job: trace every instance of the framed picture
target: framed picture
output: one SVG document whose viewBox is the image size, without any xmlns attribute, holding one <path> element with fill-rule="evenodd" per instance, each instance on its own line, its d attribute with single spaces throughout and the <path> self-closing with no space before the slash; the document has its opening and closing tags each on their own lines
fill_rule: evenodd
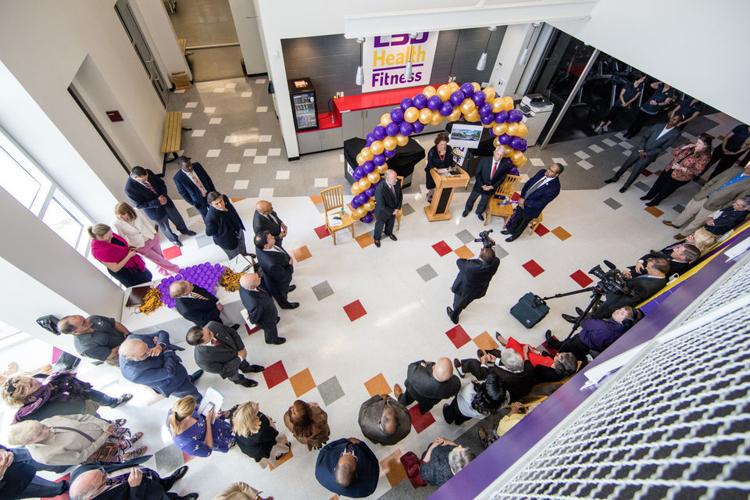
<svg viewBox="0 0 750 500">
<path fill-rule="evenodd" d="M 449 143 L 451 147 L 472 148 L 478 147 L 482 135 L 483 127 L 480 125 L 474 125 L 454 123 L 451 130 Z"/>
</svg>

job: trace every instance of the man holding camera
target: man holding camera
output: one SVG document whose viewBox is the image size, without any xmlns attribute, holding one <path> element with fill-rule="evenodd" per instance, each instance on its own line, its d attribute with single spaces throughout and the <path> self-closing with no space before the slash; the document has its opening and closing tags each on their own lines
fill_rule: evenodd
<svg viewBox="0 0 750 500">
<path fill-rule="evenodd" d="M 483 237 L 484 245 L 478 259 L 458 259 L 457 264 L 459 271 L 451 289 L 454 294 L 453 307 L 447 307 L 447 314 L 454 324 L 458 323 L 460 313 L 474 300 L 484 296 L 491 280 L 497 271 L 500 262 L 491 246 L 495 244 L 485 233 Z"/>
</svg>

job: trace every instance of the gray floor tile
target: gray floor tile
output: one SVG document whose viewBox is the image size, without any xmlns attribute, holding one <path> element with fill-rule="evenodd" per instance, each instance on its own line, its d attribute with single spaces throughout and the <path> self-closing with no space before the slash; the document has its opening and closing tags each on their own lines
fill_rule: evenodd
<svg viewBox="0 0 750 500">
<path fill-rule="evenodd" d="M 426 282 L 438 276 L 438 274 L 431 265 L 427 264 L 416 270 L 422 279 Z"/>
<path fill-rule="evenodd" d="M 614 210 L 616 210 L 622 207 L 622 204 L 612 198 L 607 198 L 609 199 L 604 200 L 604 203 Z"/>
<path fill-rule="evenodd" d="M 334 294 L 334 292 L 328 281 L 324 281 L 312 287 L 312 289 L 318 301 L 322 300 L 325 298 Z"/>
<path fill-rule="evenodd" d="M 344 392 L 335 376 L 318 385 L 318 390 L 325 405 L 328 406 L 337 400 L 344 396 Z"/>
<path fill-rule="evenodd" d="M 456 236 L 462 243 L 467 244 L 474 241 L 475 238 L 473 234 L 467 230 L 463 230 L 458 233 L 456 233 Z"/>
<path fill-rule="evenodd" d="M 650 186 L 640 181 L 634 183 L 634 186 L 639 189 L 646 192 L 650 190 Z"/>
<path fill-rule="evenodd" d="M 187 214 L 189 217 L 193 217 L 199 214 L 199 213 L 193 206 L 187 208 Z"/>
<path fill-rule="evenodd" d="M 672 206 L 672 208 L 673 210 L 678 213 L 682 213 L 683 212 L 685 208 L 683 205 L 679 204 Z"/>
<path fill-rule="evenodd" d="M 496 244 L 494 248 L 496 256 L 500 259 L 501 259 L 508 255 L 509 254 L 504 248 L 499 245 Z"/>
<path fill-rule="evenodd" d="M 213 239 L 210 237 L 204 234 L 199 234 L 196 238 L 196 242 L 199 248 L 202 248 L 211 244 L 213 244 Z"/>
<path fill-rule="evenodd" d="M 170 445 L 156 452 L 154 456 L 157 472 L 163 477 L 170 474 L 170 473 L 184 464 L 184 460 L 181 452 L 175 445 Z"/>
<path fill-rule="evenodd" d="M 415 212 L 415 209 L 408 203 L 404 203 L 402 206 L 402 211 L 404 216 L 407 216 Z"/>
</svg>

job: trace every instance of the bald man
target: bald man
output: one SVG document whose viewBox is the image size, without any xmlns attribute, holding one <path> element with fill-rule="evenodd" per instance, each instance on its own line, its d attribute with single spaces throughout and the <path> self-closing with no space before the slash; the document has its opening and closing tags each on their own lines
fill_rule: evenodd
<svg viewBox="0 0 750 500">
<path fill-rule="evenodd" d="M 278 311 L 271 295 L 262 285 L 260 276 L 257 274 L 244 274 L 240 280 L 240 298 L 244 307 L 247 311 L 249 320 L 263 330 L 266 344 L 280 345 L 286 342 L 286 339 L 278 336 L 277 325 L 280 319 L 278 315 Z"/>
<path fill-rule="evenodd" d="M 180 280 L 172 283 L 169 288 L 170 296 L 175 299 L 175 309 L 179 312 L 182 317 L 191 322 L 196 326 L 201 327 L 205 326 L 208 322 L 213 321 L 221 322 L 220 314 L 223 309 L 223 305 L 219 303 L 217 298 L 212 294 L 203 288 L 193 284 L 186 280 Z"/>
<path fill-rule="evenodd" d="M 70 500 L 124 500 L 137 499 L 160 500 L 194 500 L 198 498 L 198 493 L 191 493 L 181 496 L 169 491 L 187 472 L 189 466 L 182 466 L 169 476 L 161 478 L 157 472 L 147 468 L 132 467 L 132 461 L 128 463 L 103 465 L 99 463 L 80 466 L 73 471 L 71 477 Z"/>
<path fill-rule="evenodd" d="M 397 238 L 393 233 L 394 225 L 397 213 L 402 209 L 403 197 L 401 186 L 396 172 L 390 169 L 386 171 L 384 182 L 379 183 L 375 191 L 376 206 L 375 209 L 375 218 L 376 220 L 373 237 L 376 247 L 380 247 L 380 242 L 383 231 L 392 240 L 396 242 Z"/>
<path fill-rule="evenodd" d="M 192 395 L 199 401 L 203 398 L 193 383 L 203 374 L 203 369 L 189 374 L 176 353 L 176 349 L 183 349 L 170 344 L 168 332 L 160 331 L 155 336 L 131 334 L 126 341 L 122 343 L 119 350 L 120 356 L 120 366 L 123 377 L 131 382 L 148 386 L 158 393 L 168 397 L 172 395 L 179 397 Z"/>
<path fill-rule="evenodd" d="M 402 405 L 408 406 L 415 401 L 418 401 L 420 413 L 426 413 L 440 401 L 457 395 L 461 387 L 460 379 L 453 373 L 453 365 L 450 359 L 444 357 L 438 359 L 437 362 L 416 361 L 408 366 L 405 384 L 405 392 L 397 383 L 394 388 L 394 393 Z"/>
<path fill-rule="evenodd" d="M 254 234 L 258 234 L 263 231 L 267 231 L 275 237 L 277 246 L 282 246 L 282 240 L 287 236 L 287 227 L 274 211 L 271 203 L 265 200 L 259 200 L 256 204 L 256 210 L 253 217 L 253 230 Z"/>
<path fill-rule="evenodd" d="M 342 439 L 326 444 L 319 452 L 316 464 L 315 476 L 319 483 L 331 492 L 343 497 L 360 498 L 370 496 L 377 487 L 379 476 L 379 464 L 377 458 L 366 444 L 355 438 Z"/>
<path fill-rule="evenodd" d="M 363 403 L 360 408 L 358 422 L 364 436 L 376 443 L 383 445 L 392 445 L 397 443 L 409 434 L 411 427 L 411 417 L 406 407 L 387 395 L 375 395 Z"/>
</svg>

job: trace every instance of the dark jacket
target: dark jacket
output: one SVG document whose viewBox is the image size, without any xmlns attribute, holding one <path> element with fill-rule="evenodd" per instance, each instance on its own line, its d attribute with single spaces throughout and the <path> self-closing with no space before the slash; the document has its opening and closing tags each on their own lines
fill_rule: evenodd
<svg viewBox="0 0 750 500">
<path fill-rule="evenodd" d="M 27 498 L 21 494 L 31 482 L 36 474 L 36 469 L 31 463 L 24 463 L 14 460 L 0 480 L 0 498 L 11 500 Z M 17 458 L 13 450 L 4 446 L 0 445 L 0 450 L 5 451 L 9 451 L 14 454 L 14 458 Z"/>
<path fill-rule="evenodd" d="M 674 247 L 682 244 L 682 242 L 678 242 L 663 249 L 658 252 L 651 252 L 641 257 L 640 261 L 645 263 L 647 259 L 655 254 L 658 254 L 663 257 L 667 258 L 670 268 L 666 275 L 668 278 L 675 274 L 681 275 L 688 271 L 695 263 L 677 261 L 672 259 L 672 255 Z M 633 278 L 647 274 L 645 266 L 641 272 L 637 272 L 635 266 L 629 266 L 628 268 Z"/>
<path fill-rule="evenodd" d="M 163 180 L 151 171 L 147 169 L 147 180 L 157 193 L 154 193 L 142 184 L 131 177 L 129 177 L 125 185 L 125 192 L 130 201 L 134 204 L 136 208 L 143 210 L 150 219 L 157 221 L 163 219 L 166 215 L 165 205 L 161 205 L 158 199 L 161 195 L 168 197 L 167 188 Z M 173 204 L 170 198 L 166 204 Z"/>
<path fill-rule="evenodd" d="M 281 230 L 281 225 L 283 222 L 278 216 L 275 211 L 271 211 L 270 217 L 261 214 L 256 210 L 253 217 L 253 231 L 256 235 L 263 231 L 269 231 L 276 239 L 279 245 L 279 237 Z"/>
<path fill-rule="evenodd" d="M 260 266 L 263 272 L 263 277 L 271 293 L 282 293 L 287 290 L 292 279 L 294 269 L 289 254 L 284 251 L 280 252 L 276 251 L 257 248 L 256 255 Z"/>
<path fill-rule="evenodd" d="M 227 250 L 235 249 L 239 244 L 238 236 L 239 232 L 245 229 L 243 224 L 237 212 L 226 195 L 222 195 L 226 206 L 226 211 L 219 210 L 210 205 L 205 219 L 206 235 L 213 237 L 213 241 L 221 248 Z"/>
<path fill-rule="evenodd" d="M 160 477 L 156 471 L 141 466 L 142 474 L 142 480 L 140 485 L 134 488 L 130 487 L 126 479 L 132 467 L 144 462 L 152 456 L 148 455 L 143 461 L 143 457 L 122 463 L 110 464 L 104 464 L 98 463 L 80 466 L 73 471 L 71 475 L 71 485 L 80 474 L 88 471 L 103 467 L 108 474 L 118 477 L 123 474 L 126 478 L 118 485 L 101 493 L 94 497 L 97 500 L 171 500 L 172 498 L 164 488 Z M 116 471 L 120 471 L 120 474 L 110 474 Z"/>
<path fill-rule="evenodd" d="M 211 321 L 220 321 L 220 312 L 217 307 L 218 299 L 212 294 L 201 287 L 194 285 L 193 292 L 206 298 L 207 300 L 198 299 L 189 296 L 181 297 L 175 299 L 175 307 L 180 314 L 187 320 L 193 322 L 197 327 L 202 327 Z"/>
<path fill-rule="evenodd" d="M 267 291 L 262 289 L 250 291 L 240 287 L 240 298 L 244 307 L 247 310 L 249 319 L 254 325 L 274 325 L 278 316 L 278 311 L 272 297 Z"/>
<path fill-rule="evenodd" d="M 657 123 L 650 128 L 648 132 L 644 136 L 639 148 L 639 150 L 644 150 L 648 161 L 654 161 L 660 155 L 680 137 L 682 132 L 679 128 L 675 127 L 660 137 L 658 137 L 666 125 L 665 123 Z M 638 154 L 637 150 L 632 154 Z"/>
<path fill-rule="evenodd" d="M 524 369 L 520 372 L 512 372 L 500 366 L 494 366 L 494 371 L 508 392 L 512 401 L 517 401 L 528 394 L 536 383 L 534 366 L 527 359 L 524 363 Z"/>
<path fill-rule="evenodd" d="M 321 485 L 330 491 L 341 496 L 356 498 L 368 497 L 376 490 L 379 478 L 379 464 L 377 458 L 365 443 L 361 442 L 353 444 L 347 439 L 339 439 L 324 446 L 318 454 L 315 471 L 315 477 Z M 340 486 L 335 479 L 335 468 L 342 453 L 347 449 L 353 452 L 357 460 L 356 476 L 350 485 L 346 487 Z"/>
<path fill-rule="evenodd" d="M 178 169 L 173 178 L 177 190 L 181 197 L 191 205 L 198 209 L 207 206 L 206 197 L 202 195 L 200 190 L 191 179 L 182 169 Z M 215 190 L 212 180 L 200 163 L 192 163 L 194 172 L 204 187 L 207 193 Z"/>
<path fill-rule="evenodd" d="M 163 330 L 157 333 L 159 343 L 168 346 L 159 356 L 149 357 L 140 361 L 129 360 L 120 355 L 120 367 L 123 377 L 134 383 L 148 386 L 163 395 L 168 396 L 174 391 L 178 390 L 185 382 L 190 380 L 188 373 L 169 341 L 169 334 Z M 136 338 L 146 343 L 149 348 L 154 347 L 153 335 L 145 335 L 131 334 L 128 338 Z"/>
<path fill-rule="evenodd" d="M 631 293 L 627 295 L 609 293 L 605 295 L 605 301 L 591 316 L 598 319 L 605 319 L 611 317 L 612 313 L 619 308 L 625 306 L 636 306 L 656 293 L 666 285 L 667 281 L 666 277 L 662 278 L 652 277 L 648 275 L 643 275 L 626 281 L 627 286 L 631 289 Z"/>
<path fill-rule="evenodd" d="M 494 176 L 491 178 L 492 168 L 494 157 L 484 157 L 479 161 L 475 175 L 475 183 L 472 190 L 488 195 L 492 195 L 502 183 L 506 176 L 510 171 L 513 165 L 509 158 L 501 158 L 500 162 Z M 493 191 L 484 191 L 481 187 L 485 185 L 493 185 Z"/>
<path fill-rule="evenodd" d="M 719 236 L 733 229 L 742 223 L 746 219 L 749 212 L 747 211 L 737 211 L 731 206 L 721 210 L 720 215 L 714 219 L 714 225 L 712 226 L 705 223 L 704 228 L 711 233 Z"/>
<path fill-rule="evenodd" d="M 390 396 L 375 395 L 361 405 L 358 418 L 358 422 L 364 436 L 376 443 L 384 445 L 393 445 L 400 441 L 409 434 L 411 427 L 411 417 L 406 407 Z M 384 409 L 386 405 L 394 409 L 397 423 L 397 427 L 394 434 L 387 434 L 381 429 L 380 420 Z"/>
<path fill-rule="evenodd" d="M 385 179 L 376 186 L 375 195 L 376 204 L 375 213 L 375 217 L 379 220 L 386 220 L 394 216 L 393 211 L 402 208 L 403 197 L 401 185 L 399 182 L 396 183 L 392 192 Z"/>
<path fill-rule="evenodd" d="M 451 167 L 453 164 L 453 154 L 452 149 L 450 145 L 446 145 L 446 152 L 444 158 L 441 160 L 437 150 L 437 146 L 433 146 L 428 152 L 427 156 L 427 160 L 425 170 L 428 171 L 433 168 L 438 168 L 438 169 Z"/>
<path fill-rule="evenodd" d="M 238 356 L 239 351 L 245 348 L 244 344 L 237 331 L 216 321 L 211 321 L 206 326 L 214 335 L 221 344 L 215 346 L 203 345 L 195 346 L 194 353 L 195 360 L 198 366 L 206 372 L 220 374 L 223 378 L 227 378 L 237 374 L 240 365 L 242 361 Z"/>
<path fill-rule="evenodd" d="M 276 443 L 276 438 L 279 434 L 277 430 L 272 427 L 269 421 L 265 414 L 258 412 L 261 424 L 260 429 L 254 434 L 250 436 L 235 435 L 236 443 L 242 452 L 246 455 L 252 458 L 258 463 L 264 458 L 270 458 L 270 454 L 272 449 Z"/>
<path fill-rule="evenodd" d="M 611 319 L 586 319 L 581 322 L 582 329 L 577 335 L 579 341 L 592 350 L 601 352 L 613 343 L 627 330 L 626 326 Z"/>
<path fill-rule="evenodd" d="M 453 284 L 451 289 L 453 293 L 472 299 L 482 298 L 485 295 L 491 280 L 499 267 L 500 261 L 496 256 L 491 262 L 487 263 L 480 259 L 457 259 L 457 264 L 459 272 Z"/>
<path fill-rule="evenodd" d="M 435 363 L 420 360 L 410 364 L 407 369 L 407 374 L 405 385 L 409 391 L 417 400 L 438 402 L 443 399 L 449 398 L 455 396 L 459 391 L 461 387 L 460 379 L 454 375 L 445 382 L 438 382 L 432 375 L 432 370 Z"/>
<path fill-rule="evenodd" d="M 545 175 L 545 170 L 539 170 L 536 174 L 527 181 L 523 187 L 520 195 L 524 200 L 524 213 L 527 217 L 532 219 L 538 217 L 549 203 L 559 195 L 561 188 L 559 176 L 551 180 L 527 195 L 529 189 Z"/>
</svg>

